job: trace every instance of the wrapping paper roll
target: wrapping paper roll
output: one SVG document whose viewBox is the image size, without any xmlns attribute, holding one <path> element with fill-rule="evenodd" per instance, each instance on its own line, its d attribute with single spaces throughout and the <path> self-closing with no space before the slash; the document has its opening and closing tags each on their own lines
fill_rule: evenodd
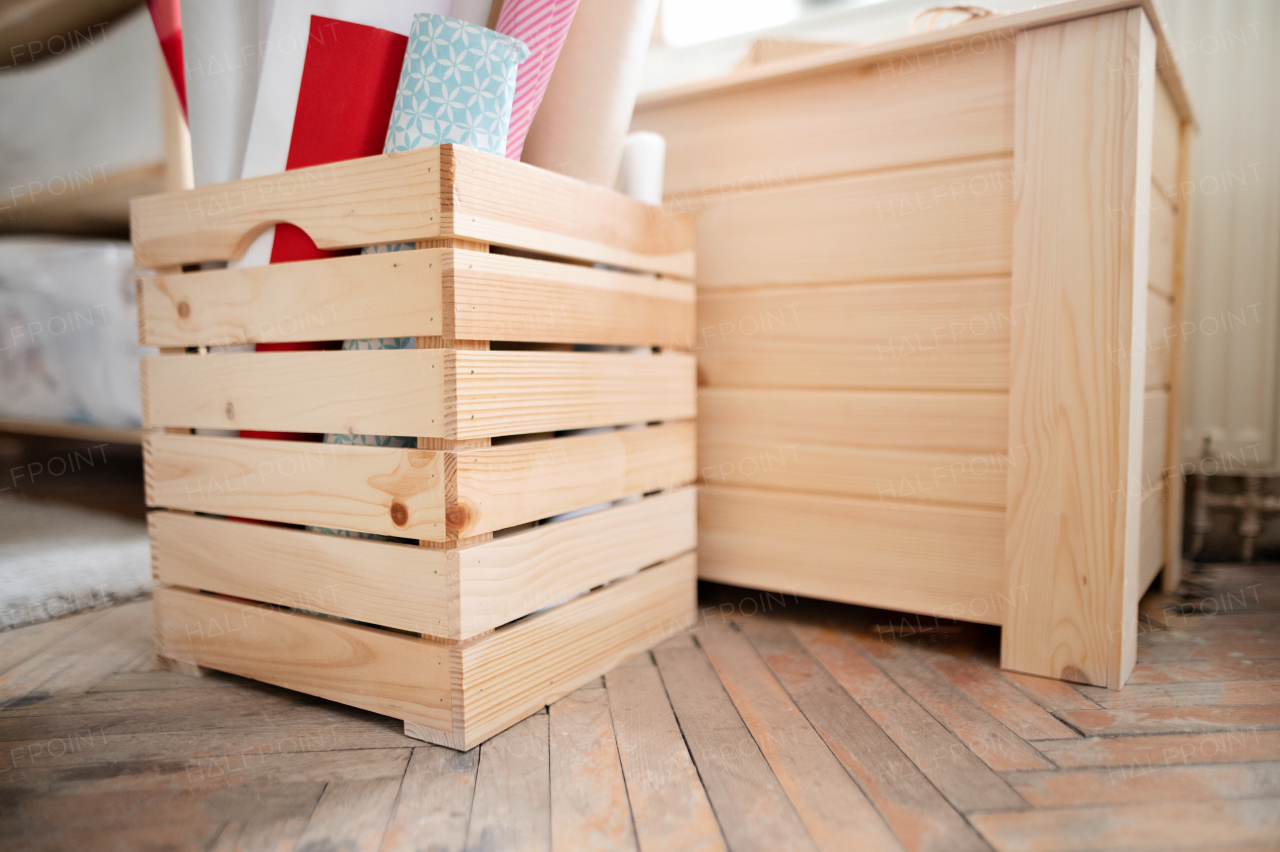
<svg viewBox="0 0 1280 852">
<path fill-rule="evenodd" d="M 528 130 L 541 103 L 580 0 L 504 0 L 496 25 L 496 31 L 523 41 L 530 49 L 532 55 L 520 65 L 506 150 L 507 159 L 520 160 Z"/>
<path fill-rule="evenodd" d="M 527 135 L 522 161 L 603 186 L 615 187 L 624 144 L 639 88 L 641 72 L 657 14 L 659 0 L 581 0 L 544 98 Z"/>
<path fill-rule="evenodd" d="M 182 13 L 188 114 L 195 186 L 201 186 L 232 181 L 241 176 L 262 61 L 259 33 L 259 10 L 257 0 L 182 0 Z"/>
<path fill-rule="evenodd" d="M 622 193 L 655 206 L 661 206 L 663 198 L 666 145 L 665 138 L 659 134 L 648 131 L 640 131 L 629 135 L 626 139 L 620 172 L 619 187 Z"/>
</svg>

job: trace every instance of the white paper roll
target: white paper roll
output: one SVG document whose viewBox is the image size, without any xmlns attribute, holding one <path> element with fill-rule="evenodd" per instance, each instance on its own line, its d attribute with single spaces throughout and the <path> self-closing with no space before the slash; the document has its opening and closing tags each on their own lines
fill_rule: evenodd
<svg viewBox="0 0 1280 852">
<path fill-rule="evenodd" d="M 648 131 L 638 131 L 627 136 L 622 159 L 619 187 L 622 193 L 655 206 L 662 206 L 666 147 L 665 138 L 659 134 Z"/>
<path fill-rule="evenodd" d="M 544 97 L 530 128 L 521 161 L 611 188 L 616 185 L 623 149 L 639 88 L 641 75 L 658 8 L 658 0 L 581 0 Z"/>
</svg>

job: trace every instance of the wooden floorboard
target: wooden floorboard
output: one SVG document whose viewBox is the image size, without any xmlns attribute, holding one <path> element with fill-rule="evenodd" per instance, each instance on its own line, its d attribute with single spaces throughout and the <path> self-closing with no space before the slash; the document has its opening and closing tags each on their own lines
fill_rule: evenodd
<svg viewBox="0 0 1280 852">
<path fill-rule="evenodd" d="M 1280 848 L 1280 571 L 1273 565 L 1195 565 L 1181 594 L 1150 593 L 1142 600 L 1138 663 L 1125 690 L 1104 690 L 999 670 L 997 629 L 792 598 L 762 610 L 756 593 L 705 583 L 699 623 L 466 753 L 406 738 L 396 720 L 219 673 L 184 678 L 155 664 L 149 603 L 141 601 L 0 632 L 0 849 L 334 850 L 380 852 L 495 850 L 667 852 L 671 850 L 905 850 L 921 852 L 1189 849 L 1241 852 Z"/>
</svg>

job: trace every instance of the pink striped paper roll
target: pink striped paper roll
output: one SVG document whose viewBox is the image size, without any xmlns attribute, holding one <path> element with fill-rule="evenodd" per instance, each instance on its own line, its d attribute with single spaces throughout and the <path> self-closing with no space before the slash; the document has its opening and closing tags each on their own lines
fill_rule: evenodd
<svg viewBox="0 0 1280 852">
<path fill-rule="evenodd" d="M 497 32 L 523 41 L 531 49 L 531 56 L 519 66 L 505 155 L 509 159 L 520 160 L 526 136 L 542 99 L 580 0 L 505 0 L 495 28 Z"/>
</svg>

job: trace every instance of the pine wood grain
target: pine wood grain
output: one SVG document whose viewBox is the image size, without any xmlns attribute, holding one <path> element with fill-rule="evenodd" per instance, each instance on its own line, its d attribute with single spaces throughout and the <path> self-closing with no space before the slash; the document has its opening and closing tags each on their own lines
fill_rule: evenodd
<svg viewBox="0 0 1280 852">
<path fill-rule="evenodd" d="M 240 353 L 151 357 L 142 361 L 143 423 L 147 427 L 176 426 L 199 428 L 447 437 L 445 417 L 447 368 L 444 350 L 358 350 Z"/>
<path fill-rule="evenodd" d="M 692 283 L 645 275 L 503 255 L 457 250 L 446 253 L 443 266 L 445 293 L 452 310 L 445 315 L 446 337 L 465 339 L 660 346 L 671 348 L 688 348 L 695 333 L 694 290 Z"/>
<path fill-rule="evenodd" d="M 1143 358 L 1136 353 L 1146 315 L 1148 204 L 1151 170 L 1150 148 L 1156 40 L 1143 12 L 1135 8 L 1019 33 L 1014 168 L 1023 172 L 1013 223 L 1013 303 L 1030 305 L 1027 322 L 1013 329 L 1009 441 L 1034 447 L 1026 465 L 1009 470 L 1006 537 L 1007 589 L 1028 592 L 1006 621 L 1002 637 L 1002 667 L 1119 689 L 1132 667 L 1138 586 L 1139 493 L 1127 484 L 1140 477 Z"/>
<path fill-rule="evenodd" d="M 638 848 L 610 712 L 609 696 L 604 689 L 593 684 L 566 696 L 549 708 L 550 798 L 552 848 L 557 850 L 608 849 L 627 852 Z"/>
<path fill-rule="evenodd" d="M 636 355 L 623 353 L 460 351 L 452 355 L 457 396 L 447 408 L 448 437 L 464 439 L 692 418 L 696 415 L 695 359 L 687 354 Z"/>
<path fill-rule="evenodd" d="M 1026 320 L 1025 307 L 1011 303 L 1009 278 L 938 278 L 930 280 L 878 281 L 862 283 L 789 284 L 785 286 L 708 288 L 699 294 L 697 319 L 700 373 L 707 385 L 737 387 L 884 388 L 1008 390 L 1009 383 L 1009 340 L 1011 327 Z M 856 265 L 841 271 L 836 281 L 857 273 Z"/>
<path fill-rule="evenodd" d="M 937 62 L 946 72 L 927 76 L 872 62 L 853 68 L 831 68 L 799 81 L 764 82 L 749 90 L 728 91 L 699 99 L 641 99 L 631 128 L 662 133 L 669 141 L 665 191 L 674 208 L 695 211 L 722 196 L 755 191 L 762 186 L 866 170 L 1012 151 L 1013 50 L 1011 42 L 995 43 L 983 54 L 945 52 Z M 785 137 L 769 129 L 779 126 L 791 128 Z"/>
<path fill-rule="evenodd" d="M 943 165 L 934 165 L 786 186 L 728 199 L 701 211 L 698 222 L 698 287 L 790 285 L 911 278 L 1008 275 L 1011 271 L 1014 164 L 1008 156 L 996 156 Z M 858 233 L 859 240 L 848 240 L 849 233 Z"/>
<path fill-rule="evenodd" d="M 1006 468 L 1025 461 L 1026 450 L 1007 449 L 1007 397 L 1000 393 L 971 393 L 872 391 L 829 391 L 703 387 L 699 393 L 699 468 L 706 483 L 921 503 L 952 503 L 997 508 L 1004 507 Z"/>
<path fill-rule="evenodd" d="M 1008 785 L 914 699 L 833 630 L 796 625 L 791 630 L 810 654 L 824 666 L 904 754 L 954 807 L 961 812 L 978 809 L 1017 808 L 1026 805 Z M 749 635 L 756 635 L 756 627 L 743 625 Z"/>
<path fill-rule="evenodd" d="M 1156 488 L 1144 494 L 1141 505 L 1139 518 L 1138 589 L 1144 593 L 1166 563 L 1164 552 L 1166 543 L 1165 536 L 1166 508 L 1167 494 L 1162 481 Z M 1163 416 L 1159 422 L 1161 427 L 1165 426 Z M 1163 440 L 1159 447 L 1163 451 Z"/>
<path fill-rule="evenodd" d="M 1180 183 L 1179 169 L 1182 118 L 1170 94 L 1168 84 L 1162 79 L 1155 87 L 1153 133 L 1152 178 L 1154 184 L 1163 191 Z M 1176 198 L 1176 191 L 1170 190 L 1169 195 Z"/>
<path fill-rule="evenodd" d="M 439 249 L 416 252 L 377 253 L 256 267 L 203 271 L 138 279 L 140 339 L 143 346 L 176 347 L 392 337 L 443 334 L 442 259 L 448 250 Z"/>
<path fill-rule="evenodd" d="M 701 649 L 696 647 L 656 649 L 653 654 L 684 736 L 729 845 L 733 850 L 814 850 L 818 849 L 778 778 L 771 771 L 768 763 Z"/>
<path fill-rule="evenodd" d="M 443 453 L 411 449 L 186 435 L 151 434 L 143 441 L 147 505 L 287 523 L 305 524 L 438 541 L 446 539 Z"/>
<path fill-rule="evenodd" d="M 710 485 L 699 492 L 701 577 L 719 582 L 986 623 L 1000 623 L 1007 602 L 1002 577 L 1003 513 L 987 509 L 932 506 Z"/>
<path fill-rule="evenodd" d="M 693 224 L 686 215 L 658 210 L 621 194 L 500 157 L 446 144 L 442 146 L 339 162 L 175 193 L 137 198 L 131 205 L 131 231 L 137 268 L 237 259 L 264 228 L 282 221 L 298 225 L 322 248 L 333 249 L 444 238 L 458 238 L 691 278 L 693 269 Z"/>
<path fill-rule="evenodd" d="M 613 724 L 639 846 L 643 851 L 682 849 L 710 852 L 727 849 L 719 826 L 685 742 L 657 670 L 648 654 L 638 656 L 605 675 Z"/>
<path fill-rule="evenodd" d="M 909 852 L 930 852 L 946 850 L 985 850 L 985 844 L 905 754 L 900 750 L 832 676 L 785 629 L 754 633 L 751 639 L 764 660 L 843 766 L 852 774 Z"/>
<path fill-rule="evenodd" d="M 1145 355 L 1145 386 L 1148 390 L 1157 389 L 1167 389 L 1170 382 L 1170 373 L 1173 349 L 1182 332 L 1173 321 L 1172 305 L 1168 299 L 1153 291 L 1148 291 L 1147 305 L 1146 338 L 1143 348 Z"/>
<path fill-rule="evenodd" d="M 1150 189 L 1150 233 L 1148 281 L 1152 291 L 1170 299 L 1174 292 L 1173 283 L 1174 247 L 1176 223 L 1176 216 L 1172 206 L 1172 201 L 1153 185 Z"/>
<path fill-rule="evenodd" d="M 697 639 L 743 720 L 816 845 L 822 850 L 899 850 L 903 849 L 875 808 L 845 770 L 777 681 L 743 635 L 718 621 L 697 632 Z"/>
<path fill-rule="evenodd" d="M 450 525 L 460 538 L 501 529 L 641 493 L 680 487 L 695 480 L 695 428 L 692 422 L 678 422 L 654 427 L 565 437 L 549 440 L 505 444 L 456 453 L 457 505 L 451 510 Z"/>
<path fill-rule="evenodd" d="M 551 804 L 549 784 L 548 715 L 535 714 L 494 737 L 482 747 L 467 835 L 466 850 L 510 849 L 515 850 L 551 850 Z"/>
</svg>

